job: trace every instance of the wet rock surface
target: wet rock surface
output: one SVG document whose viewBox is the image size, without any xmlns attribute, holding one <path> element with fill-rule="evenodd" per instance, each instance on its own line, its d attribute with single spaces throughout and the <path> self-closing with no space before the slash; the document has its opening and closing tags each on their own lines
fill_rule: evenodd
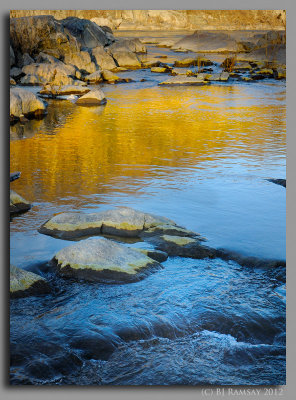
<svg viewBox="0 0 296 400">
<path fill-rule="evenodd" d="M 29 296 L 43 294 L 50 292 L 50 287 L 46 280 L 40 276 L 36 274 L 16 267 L 12 265 L 10 267 L 10 298 L 16 298 Z"/>
<path fill-rule="evenodd" d="M 77 105 L 86 106 L 91 106 L 102 105 L 106 103 L 107 101 L 105 95 L 101 89 L 96 89 L 90 91 L 86 94 L 82 96 L 78 99 L 76 103 Z"/>
<path fill-rule="evenodd" d="M 57 264 L 58 273 L 64 277 L 74 277 L 84 279 L 90 281 L 100 281 L 105 283 L 114 282 L 129 282 L 136 281 L 145 277 L 149 271 L 157 269 L 161 267 L 157 262 L 140 252 L 104 238 L 90 238 L 92 239 L 83 240 L 75 244 L 61 250 L 53 257 L 52 264 Z"/>
<path fill-rule="evenodd" d="M 123 237 L 138 237 L 141 235 L 153 235 L 163 233 L 174 233 L 185 236 L 198 235 L 179 226 L 173 221 L 167 218 L 154 215 L 135 210 L 127 207 L 118 207 L 114 209 L 101 212 L 88 214 L 80 213 L 62 213 L 53 217 L 45 223 L 39 228 L 38 232 L 65 239 L 71 239 L 83 236 L 90 235 L 106 234 Z"/>
<path fill-rule="evenodd" d="M 10 190 L 10 213 L 11 215 L 21 213 L 30 210 L 31 206 L 31 204 L 21 196 L 14 191 L 12 190 Z"/>
</svg>

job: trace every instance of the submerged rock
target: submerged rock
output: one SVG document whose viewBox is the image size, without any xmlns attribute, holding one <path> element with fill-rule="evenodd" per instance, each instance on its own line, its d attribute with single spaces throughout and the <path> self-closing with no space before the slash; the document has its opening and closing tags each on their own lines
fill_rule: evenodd
<svg viewBox="0 0 296 400">
<path fill-rule="evenodd" d="M 80 213 L 62 213 L 53 217 L 45 223 L 39 228 L 39 232 L 63 239 L 71 239 L 84 236 L 103 234 L 124 237 L 138 237 L 144 235 L 149 236 L 163 234 L 161 233 L 177 234 L 181 236 L 200 236 L 179 226 L 173 221 L 167 218 L 139 211 L 126 207 L 117 207 L 117 208 L 105 211 L 90 214 Z"/>
<path fill-rule="evenodd" d="M 36 274 L 16 267 L 12 265 L 10 267 L 10 296 L 13 298 L 29 296 L 39 294 L 50 293 L 50 287 L 46 280 L 40 276 Z"/>
<path fill-rule="evenodd" d="M 104 238 L 90 238 L 92 239 L 83 240 L 59 251 L 53 258 L 52 263 L 56 265 L 59 274 L 65 277 L 70 277 L 81 278 L 90 281 L 115 282 L 123 282 L 136 281 L 144 278 L 148 273 L 148 269 L 152 270 L 161 268 L 161 265 L 154 260 L 145 255 L 140 252 Z"/>
<path fill-rule="evenodd" d="M 14 191 L 12 190 L 10 190 L 10 214 L 14 214 L 21 213 L 27 211 L 31 208 L 31 204 L 21 196 Z"/>
<path fill-rule="evenodd" d="M 165 81 L 159 83 L 159 85 L 172 85 L 170 86 L 177 85 L 200 85 L 209 84 L 204 79 L 197 77 L 193 77 L 176 75 L 170 78 Z"/>
<path fill-rule="evenodd" d="M 33 117 L 38 117 L 45 114 L 46 107 L 44 102 L 40 99 L 33 93 L 29 91 L 22 88 L 11 88 L 10 91 L 10 119 L 20 119 L 21 115 Z"/>
<path fill-rule="evenodd" d="M 101 89 L 96 89 L 90 91 L 86 94 L 79 98 L 76 103 L 78 105 L 93 106 L 105 104 L 107 101 L 105 97 L 105 95 Z"/>
</svg>

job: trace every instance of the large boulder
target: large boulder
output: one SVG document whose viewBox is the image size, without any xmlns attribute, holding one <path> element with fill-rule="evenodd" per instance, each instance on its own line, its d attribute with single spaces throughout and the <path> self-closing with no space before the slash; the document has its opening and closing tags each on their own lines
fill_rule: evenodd
<svg viewBox="0 0 296 400">
<path fill-rule="evenodd" d="M 71 54 L 67 54 L 64 59 L 64 63 L 72 65 L 74 66 L 82 72 L 86 74 L 88 73 L 92 73 L 96 71 L 96 67 L 94 63 L 91 59 L 90 54 L 86 51 L 82 51 Z"/>
<path fill-rule="evenodd" d="M 173 45 L 172 49 L 175 50 L 189 51 L 206 53 L 207 52 L 236 52 L 238 49 L 238 45 L 236 41 L 228 35 L 224 33 L 218 32 L 211 32 L 195 31 L 192 35 L 188 35 L 177 42 Z"/>
<path fill-rule="evenodd" d="M 31 208 L 31 204 L 21 196 L 14 191 L 12 190 L 10 190 L 10 214 L 14 214 L 21 213 L 27 211 Z"/>
<path fill-rule="evenodd" d="M 107 234 L 122 237 L 138 237 L 143 235 L 147 236 L 152 235 L 158 235 L 164 233 L 172 235 L 189 236 L 199 236 L 197 234 L 177 225 L 175 222 L 164 217 L 142 212 L 128 207 L 117 207 L 117 208 L 105 211 L 90 214 L 80 213 L 62 213 L 55 216 L 46 222 L 39 228 L 39 232 L 45 234 L 63 239 L 71 239 L 84 236 L 103 234 Z"/>
<path fill-rule="evenodd" d="M 110 34 L 106 36 L 106 32 L 99 26 L 94 22 L 86 19 L 82 19 L 74 17 L 69 17 L 60 21 L 63 26 L 69 30 L 74 37 L 78 40 L 82 47 L 93 48 L 99 45 L 107 46 L 107 45 L 111 44 L 114 40 Z"/>
<path fill-rule="evenodd" d="M 43 51 L 58 58 L 62 58 L 67 54 L 71 54 L 80 50 L 80 45 L 76 39 L 67 28 L 66 28 L 52 16 L 42 16 L 35 16 L 16 18 L 10 18 L 10 42 L 16 56 L 16 63 L 18 66 L 22 66 L 22 58 L 23 54 L 27 53 L 33 58 Z"/>
<path fill-rule="evenodd" d="M 102 69 L 113 70 L 117 68 L 117 66 L 112 56 L 105 51 L 103 46 L 100 45 L 92 49 L 92 55 L 98 67 Z"/>
<path fill-rule="evenodd" d="M 16 267 L 10 264 L 10 297 L 13 298 L 23 297 L 41 294 L 50 293 L 50 287 L 46 280 L 40 276 L 36 274 Z"/>
<path fill-rule="evenodd" d="M 160 264 L 146 255 L 140 252 L 105 238 L 90 238 L 92 239 L 83 240 L 59 251 L 53 258 L 52 263 L 57 266 L 58 273 L 65 277 L 73 277 L 90 281 L 113 282 L 125 282 L 136 281 L 144 278 L 149 270 L 157 269 L 161 268 Z"/>
<path fill-rule="evenodd" d="M 22 72 L 27 75 L 36 77 L 39 81 L 40 86 L 41 85 L 49 82 L 53 85 L 69 85 L 73 84 L 76 71 L 75 67 L 70 65 L 66 65 L 61 61 L 54 63 L 35 63 L 27 65 L 22 68 Z M 21 83 L 25 84 L 30 82 L 29 78 L 23 77 Z"/>
<path fill-rule="evenodd" d="M 128 68 L 133 69 L 141 68 L 141 63 L 138 57 L 125 43 L 121 41 L 122 42 L 116 42 L 110 46 L 109 45 L 108 51 L 112 56 L 120 67 L 124 67 Z"/>
<path fill-rule="evenodd" d="M 10 88 L 10 119 L 19 119 L 22 115 L 30 117 L 39 117 L 45 114 L 46 108 L 45 103 L 40 99 L 33 93 L 25 89 L 21 88 Z"/>
<path fill-rule="evenodd" d="M 198 86 L 203 85 L 209 83 L 206 81 L 201 77 L 195 77 L 189 76 L 177 75 L 170 78 L 165 81 L 159 83 L 159 85 L 168 85 L 166 86 L 183 85 L 185 86 L 189 85 L 193 85 Z"/>
<path fill-rule="evenodd" d="M 116 43 L 128 48 L 131 51 L 135 53 L 139 53 L 146 54 L 147 52 L 146 46 L 144 45 L 142 41 L 141 41 L 137 38 L 133 38 L 131 39 L 121 39 L 116 42 Z"/>
<path fill-rule="evenodd" d="M 95 106 L 105 104 L 107 101 L 105 95 L 101 89 L 96 89 L 90 91 L 86 94 L 79 98 L 76 103 L 77 105 L 90 106 Z"/>
</svg>

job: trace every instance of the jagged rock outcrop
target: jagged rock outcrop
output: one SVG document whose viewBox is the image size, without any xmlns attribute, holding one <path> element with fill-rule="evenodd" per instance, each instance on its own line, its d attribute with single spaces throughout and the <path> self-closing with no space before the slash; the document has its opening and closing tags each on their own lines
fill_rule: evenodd
<svg viewBox="0 0 296 400">
<path fill-rule="evenodd" d="M 102 28 L 92 21 L 86 19 L 82 19 L 73 17 L 69 17 L 61 21 L 61 24 L 70 31 L 73 36 L 78 40 L 82 47 L 94 48 L 100 45 L 106 46 L 111 44 L 115 40 L 110 34 L 107 36 L 105 31 Z"/>
<path fill-rule="evenodd" d="M 22 66 L 22 58 L 23 54 L 27 53 L 32 57 L 37 56 L 41 51 L 54 56 L 57 58 L 64 58 L 66 54 L 70 54 L 78 52 L 80 49 L 80 45 L 74 36 L 59 22 L 52 16 L 28 16 L 30 17 L 16 18 L 10 18 L 10 42 L 16 56 L 16 63 L 18 66 Z"/>
<path fill-rule="evenodd" d="M 236 30 L 234 29 L 257 30 L 284 29 L 286 24 L 286 14 L 285 10 L 11 10 L 11 17 L 20 17 L 30 15 L 44 15 L 53 14 L 58 20 L 71 16 L 90 19 L 102 26 L 108 26 L 112 29 L 132 30 L 135 29 L 144 30 L 148 28 L 152 30 L 174 30 L 183 29 L 194 30 L 198 29 L 203 30 Z"/>
</svg>

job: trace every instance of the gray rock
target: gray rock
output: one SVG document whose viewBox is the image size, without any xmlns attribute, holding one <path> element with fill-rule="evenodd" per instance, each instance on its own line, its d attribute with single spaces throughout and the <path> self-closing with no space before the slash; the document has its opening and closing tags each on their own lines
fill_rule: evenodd
<svg viewBox="0 0 296 400">
<path fill-rule="evenodd" d="M 71 54 L 67 54 L 64 59 L 64 61 L 66 64 L 74 66 L 82 72 L 86 74 L 95 72 L 97 68 L 96 67 L 94 63 L 95 62 L 92 62 L 90 54 L 86 51 L 81 51 Z"/>
<path fill-rule="evenodd" d="M 60 21 L 63 26 L 76 38 L 83 48 L 84 47 L 93 48 L 99 45 L 105 46 L 109 45 L 113 42 L 112 35 L 107 36 L 104 30 L 99 26 L 95 23 L 87 19 L 83 19 L 74 17 L 69 17 Z"/>
<path fill-rule="evenodd" d="M 132 69 L 136 69 L 141 68 L 141 63 L 137 55 L 127 47 L 124 43 L 120 42 L 117 42 L 108 47 L 108 51 L 116 61 L 118 66 L 127 68 Z"/>
<path fill-rule="evenodd" d="M 170 78 L 165 81 L 159 83 L 159 85 L 167 85 L 171 86 L 176 85 L 185 85 L 183 86 L 190 85 L 198 85 L 196 86 L 208 84 L 204 79 L 197 77 L 193 77 L 176 75 Z"/>
<path fill-rule="evenodd" d="M 10 214 L 14 214 L 21 213 L 27 211 L 31 208 L 31 204 L 21 196 L 14 191 L 12 190 L 10 190 Z"/>
<path fill-rule="evenodd" d="M 26 54 L 23 54 L 21 60 L 22 66 L 30 65 L 30 64 L 34 63 L 34 59 L 31 57 L 30 56 L 28 53 L 24 53 Z"/>
<path fill-rule="evenodd" d="M 36 274 L 16 267 L 12 265 L 10 267 L 10 294 L 11 298 L 16 298 L 48 293 L 50 292 L 50 287 L 46 280 L 40 276 Z"/>
<path fill-rule="evenodd" d="M 22 76 L 23 74 L 23 73 L 22 69 L 15 67 L 13 67 L 10 71 L 10 76 L 15 79 L 16 79 Z"/>
<path fill-rule="evenodd" d="M 70 33 L 71 32 L 52 16 L 43 16 L 34 16 L 18 18 L 10 18 L 10 41 L 16 56 L 16 63 L 18 66 L 22 66 L 22 55 L 28 53 L 31 57 L 38 54 L 43 51 L 58 58 L 63 57 L 67 54 L 75 53 L 81 49 L 77 39 Z"/>
<path fill-rule="evenodd" d="M 102 75 L 102 71 L 100 70 L 98 70 L 88 75 L 83 79 L 87 82 L 91 84 L 94 84 L 99 83 L 103 81 Z"/>
<path fill-rule="evenodd" d="M 160 264 L 140 252 L 104 238 L 90 238 L 92 239 L 83 240 L 61 250 L 53 258 L 52 263 L 57 266 L 58 273 L 65 277 L 73 277 L 90 281 L 113 282 L 130 282 L 142 279 L 153 270 L 161 268 Z"/>
<path fill-rule="evenodd" d="M 188 257 L 197 259 L 208 258 L 206 257 L 212 258 L 216 257 L 216 250 L 206 246 L 202 245 L 200 240 L 197 238 L 186 237 L 182 236 L 168 235 L 162 235 L 160 236 L 155 236 L 148 239 L 151 243 L 155 245 L 157 249 L 166 252 L 169 256 L 173 256 Z"/>
<path fill-rule="evenodd" d="M 86 94 L 79 98 L 76 103 L 77 105 L 92 106 L 101 105 L 106 103 L 107 101 L 105 95 L 101 89 L 96 89 L 90 91 Z"/>
<path fill-rule="evenodd" d="M 10 67 L 12 67 L 15 63 L 15 55 L 12 47 L 10 45 Z"/>
<path fill-rule="evenodd" d="M 187 36 L 183 38 L 172 46 L 172 50 L 186 50 L 196 52 L 234 52 L 238 51 L 238 45 L 236 41 L 228 35 L 224 33 L 220 32 L 199 31 L 195 31 L 192 35 Z"/>
<path fill-rule="evenodd" d="M 159 250 L 155 250 L 149 249 L 150 250 L 135 248 L 134 250 L 138 251 L 152 259 L 157 261 L 159 262 L 163 262 L 167 260 L 168 256 L 168 254 L 164 252 Z"/>
<path fill-rule="evenodd" d="M 209 66 L 213 65 L 213 62 L 207 59 L 202 57 L 197 57 L 199 58 L 188 58 L 180 60 L 176 60 L 174 63 L 174 67 L 179 67 L 184 68 L 192 66 L 201 66 L 201 67 L 205 66 Z"/>
<path fill-rule="evenodd" d="M 62 213 L 53 217 L 40 227 L 39 232 L 64 239 L 70 239 L 89 235 L 108 234 L 123 237 L 155 236 L 165 233 L 172 234 L 176 234 L 180 236 L 198 236 L 198 234 L 187 230 L 179 226 L 173 221 L 166 218 L 142 212 L 126 207 L 117 207 L 117 208 L 105 211 L 90 214 L 78 213 Z"/>
<path fill-rule="evenodd" d="M 74 85 L 67 85 L 60 87 L 61 86 L 51 85 L 46 85 L 41 89 L 39 93 L 42 95 L 57 96 L 62 96 L 74 94 L 75 95 L 83 95 L 89 92 L 90 90 L 86 85 L 85 83 L 80 82 L 80 84 Z"/>
<path fill-rule="evenodd" d="M 40 81 L 40 84 L 49 83 L 49 82 L 53 85 L 69 85 L 74 84 L 74 78 L 76 71 L 75 66 L 67 65 L 60 61 L 59 61 L 55 63 L 34 63 L 23 67 L 22 70 L 24 74 L 34 76 Z M 29 81 L 29 78 L 23 78 L 28 80 L 25 81 Z"/>
<path fill-rule="evenodd" d="M 19 119 L 21 115 L 30 116 L 39 116 L 45 114 L 46 107 L 43 101 L 39 99 L 36 95 L 29 91 L 22 88 L 11 88 L 10 91 L 10 115 L 11 119 Z"/>
<path fill-rule="evenodd" d="M 99 67 L 103 70 L 106 69 L 111 71 L 116 69 L 116 64 L 112 56 L 106 52 L 103 46 L 98 46 L 92 49 L 92 55 L 98 67 Z"/>
</svg>

